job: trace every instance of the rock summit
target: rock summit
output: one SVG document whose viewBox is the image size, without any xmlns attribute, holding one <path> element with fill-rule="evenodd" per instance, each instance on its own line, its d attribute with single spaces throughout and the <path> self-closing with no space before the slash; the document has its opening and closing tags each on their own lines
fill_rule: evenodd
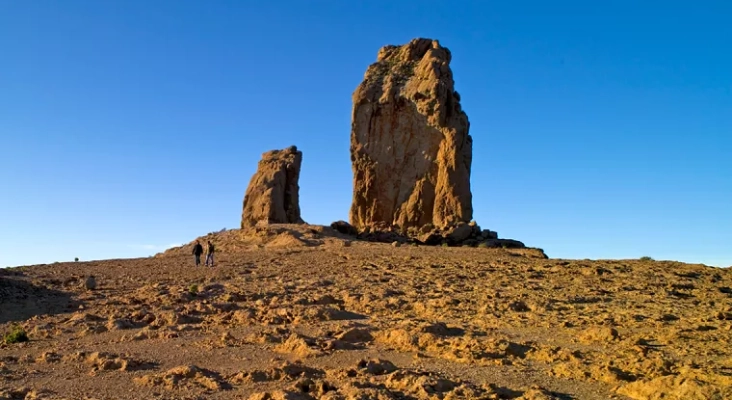
<svg viewBox="0 0 732 400">
<path fill-rule="evenodd" d="M 362 81 L 353 94 L 351 141 L 350 147 L 353 176 L 353 197 L 350 212 L 350 223 L 360 231 L 372 229 L 393 229 L 404 232 L 425 227 L 443 229 L 469 222 L 473 215 L 470 175 L 472 156 L 472 139 L 469 133 L 468 117 L 461 107 L 459 94 L 455 91 L 453 77 L 450 67 L 451 53 L 436 40 L 426 39 L 415 39 L 402 46 L 385 46 L 379 50 L 377 61 L 369 66 Z"/>
<path fill-rule="evenodd" d="M 242 229 L 255 226 L 259 223 L 273 224 L 278 223 L 300 224 L 304 223 L 301 217 L 299 203 L 299 178 L 302 160 L 302 152 L 297 150 L 295 145 L 282 150 L 274 150 L 264 153 L 258 164 L 257 170 L 251 179 L 244 198 L 241 225 Z"/>
</svg>

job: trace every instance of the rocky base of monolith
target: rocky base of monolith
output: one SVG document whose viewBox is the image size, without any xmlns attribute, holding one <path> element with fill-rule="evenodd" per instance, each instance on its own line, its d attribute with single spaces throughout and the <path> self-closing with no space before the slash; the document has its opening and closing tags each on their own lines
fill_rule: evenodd
<svg viewBox="0 0 732 400">
<path fill-rule="evenodd" d="M 452 227 L 445 229 L 434 228 L 428 225 L 423 227 L 419 230 L 411 229 L 406 232 L 400 232 L 388 227 L 382 227 L 373 229 L 369 228 L 359 232 L 356 228 L 344 221 L 335 221 L 330 227 L 343 234 L 349 235 L 359 239 L 373 242 L 392 243 L 411 243 L 432 246 L 458 246 L 492 248 L 519 249 L 527 248 L 524 243 L 512 239 L 498 238 L 497 232 L 481 228 L 474 221 L 469 223 L 460 223 Z"/>
</svg>

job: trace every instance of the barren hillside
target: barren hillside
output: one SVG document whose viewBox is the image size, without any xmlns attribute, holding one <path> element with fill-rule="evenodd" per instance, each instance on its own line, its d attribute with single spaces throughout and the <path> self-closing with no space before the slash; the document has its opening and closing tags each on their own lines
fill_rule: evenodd
<svg viewBox="0 0 732 400">
<path fill-rule="evenodd" d="M 315 233 L 313 238 L 285 231 L 235 247 L 237 230 L 217 235 L 221 250 L 215 268 L 194 267 L 187 246 L 152 258 L 54 264 L 0 270 L 0 331 L 9 332 L 16 323 L 28 334 L 29 341 L 0 345 L 0 398 L 133 399 L 311 399 L 732 399 L 732 271 L 682 263 L 629 260 L 602 261 L 545 259 L 538 251 L 450 247 L 400 246 L 356 241 Z M 86 289 L 87 277 L 94 276 L 96 288 Z"/>
</svg>

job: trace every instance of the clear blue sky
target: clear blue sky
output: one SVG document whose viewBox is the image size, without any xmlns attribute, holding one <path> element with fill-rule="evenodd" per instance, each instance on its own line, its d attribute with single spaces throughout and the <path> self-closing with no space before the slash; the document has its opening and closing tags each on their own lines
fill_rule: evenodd
<svg viewBox="0 0 732 400">
<path fill-rule="evenodd" d="M 732 2 L 552 1 L 270 1 L 77 1 L 1 1 L 0 7 L 0 266 L 149 255 L 216 229 L 238 227 L 244 192 L 262 152 L 295 144 L 304 152 L 301 186 L 301 209 L 306 222 L 324 224 L 348 217 L 352 185 L 349 152 L 351 95 L 382 45 L 404 43 L 415 37 L 435 38 L 452 51 L 456 86 L 470 120 L 474 146 L 472 178 L 475 218 L 483 227 L 545 249 L 549 256 L 571 258 L 633 258 L 643 256 L 728 266 L 732 260 Z"/>
</svg>

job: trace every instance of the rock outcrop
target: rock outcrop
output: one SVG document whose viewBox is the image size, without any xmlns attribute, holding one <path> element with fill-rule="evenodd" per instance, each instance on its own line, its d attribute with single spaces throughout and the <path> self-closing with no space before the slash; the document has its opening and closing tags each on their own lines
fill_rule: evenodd
<svg viewBox="0 0 732 400">
<path fill-rule="evenodd" d="M 360 231 L 378 229 L 393 229 L 403 232 L 422 229 L 426 232 L 433 228 L 444 229 L 471 221 L 473 212 L 470 179 L 472 156 L 472 139 L 469 134 L 469 121 L 460 104 L 460 96 L 454 89 L 454 82 L 450 67 L 451 53 L 434 39 L 416 39 L 402 46 L 386 46 L 380 49 L 376 63 L 369 66 L 363 81 L 353 93 L 351 144 L 351 156 L 354 179 L 350 223 Z"/>
<path fill-rule="evenodd" d="M 251 179 L 244 198 L 241 226 L 242 229 L 255 226 L 259 223 L 291 223 L 300 224 L 304 223 L 301 217 L 299 205 L 299 177 L 302 159 L 302 153 L 294 145 L 286 149 L 269 151 L 263 154 L 257 170 Z"/>
</svg>

